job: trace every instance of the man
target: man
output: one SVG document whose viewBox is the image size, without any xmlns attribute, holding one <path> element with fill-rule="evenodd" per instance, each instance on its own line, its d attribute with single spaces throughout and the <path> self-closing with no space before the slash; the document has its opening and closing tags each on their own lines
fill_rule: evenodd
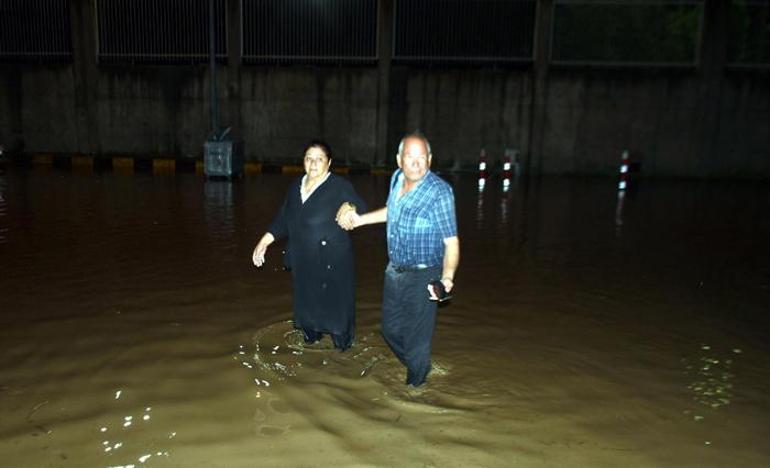
<svg viewBox="0 0 770 468">
<path fill-rule="evenodd" d="M 410 133 L 401 140 L 396 158 L 399 169 L 392 175 L 387 206 L 360 216 L 352 205 L 343 205 L 338 212 L 338 221 L 341 227 L 350 230 L 363 225 L 386 222 L 389 263 L 385 272 L 382 313 L 382 334 L 393 352 L 407 368 L 407 384 L 417 387 L 424 383 L 430 370 L 431 341 L 435 325 L 438 296 L 429 283 L 438 279 L 447 293 L 453 289 L 455 273 L 459 262 L 459 249 L 453 191 L 445 181 L 429 170 L 432 158 L 429 142 L 421 133 Z"/>
</svg>

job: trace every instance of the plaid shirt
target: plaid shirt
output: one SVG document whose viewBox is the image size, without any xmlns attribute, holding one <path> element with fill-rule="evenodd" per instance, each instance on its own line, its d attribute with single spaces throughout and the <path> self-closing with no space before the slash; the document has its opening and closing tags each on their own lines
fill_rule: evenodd
<svg viewBox="0 0 770 468">
<path fill-rule="evenodd" d="M 389 257 L 392 264 L 400 266 L 408 266 L 433 267 L 442 265 L 444 253 L 444 239 L 457 236 L 457 228 L 453 192 L 448 183 L 429 170 L 424 177 L 415 187 L 400 198 L 398 194 L 403 186 L 404 176 L 399 168 L 391 178 L 390 192 L 387 203 L 387 240 Z"/>
</svg>

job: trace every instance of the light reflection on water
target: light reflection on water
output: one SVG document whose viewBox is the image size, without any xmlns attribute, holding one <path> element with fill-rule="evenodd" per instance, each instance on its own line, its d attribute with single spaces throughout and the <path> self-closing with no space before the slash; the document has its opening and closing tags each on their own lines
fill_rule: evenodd
<svg viewBox="0 0 770 468">
<path fill-rule="evenodd" d="M 234 192 L 237 182 L 229 180 L 215 180 L 207 180 L 204 184 L 204 211 L 207 227 L 207 232 L 210 233 L 214 242 L 225 242 L 229 244 L 237 228 L 234 214 L 235 206 Z"/>
<path fill-rule="evenodd" d="M 176 437 L 176 432 L 160 433 L 153 429 L 151 421 L 153 414 L 153 406 L 135 408 L 127 414 L 129 404 L 123 404 L 124 399 L 133 397 L 133 391 L 116 390 L 114 394 L 115 420 L 111 423 L 103 423 L 98 429 L 100 440 L 100 447 L 106 458 L 107 466 L 111 468 L 138 466 L 145 463 L 153 457 L 160 457 L 169 458 L 171 454 L 169 450 L 161 448 L 166 442 Z"/>
<path fill-rule="evenodd" d="M 108 467 L 112 468 L 136 466 L 136 464 L 145 463 L 154 456 L 168 458 L 171 454 L 166 450 L 157 450 L 157 442 L 152 443 L 153 448 L 149 451 L 141 442 L 137 444 L 136 440 L 147 439 L 145 434 L 143 438 L 141 434 L 147 432 L 152 412 L 152 407 L 148 406 L 136 415 L 127 415 L 114 426 L 106 425 L 100 427 L 99 432 L 104 438 L 101 442 L 101 447 L 107 457 Z M 176 431 L 167 435 L 170 440 L 176 437 Z M 120 398 L 122 391 L 118 390 L 116 394 L 116 401 Z"/>
<path fill-rule="evenodd" d="M 727 358 L 712 349 L 710 345 L 701 345 L 702 355 L 695 360 L 684 359 L 685 372 L 693 381 L 688 385 L 688 389 L 693 393 L 693 400 L 701 406 L 711 410 L 716 410 L 730 404 L 734 394 L 734 384 L 735 376 L 731 368 L 743 351 L 739 348 L 734 348 Z M 696 420 L 702 420 L 703 416 L 697 413 L 692 416 Z"/>
<path fill-rule="evenodd" d="M 625 201 L 626 191 L 624 190 L 619 190 L 617 193 L 617 200 L 615 212 L 615 233 L 616 237 L 621 237 L 622 233 L 623 219 L 623 210 Z"/>
<path fill-rule="evenodd" d="M 289 377 L 296 377 L 303 372 L 311 373 L 323 368 L 322 372 L 329 372 L 329 365 L 335 371 L 352 378 L 366 376 L 376 363 L 386 358 L 388 353 L 382 343 L 374 343 L 372 333 L 358 337 L 351 349 L 341 354 L 335 347 L 327 335 L 317 343 L 306 344 L 301 331 L 294 329 L 291 321 L 282 321 L 262 328 L 254 336 L 253 354 L 251 358 L 258 368 L 271 373 L 279 380 L 284 380 Z M 252 369 L 252 363 L 244 359 L 248 354 L 241 345 L 238 354 L 242 366 Z M 258 377 L 254 380 L 259 385 L 270 385 L 264 378 Z"/>
</svg>

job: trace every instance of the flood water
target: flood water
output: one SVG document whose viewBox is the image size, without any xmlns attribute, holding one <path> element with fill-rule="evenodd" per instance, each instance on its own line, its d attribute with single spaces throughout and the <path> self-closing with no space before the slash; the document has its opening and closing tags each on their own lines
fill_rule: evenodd
<svg viewBox="0 0 770 468">
<path fill-rule="evenodd" d="M 0 467 L 113 467 L 117 466 L 284 467 L 336 466 L 395 467 L 727 467 L 770 466 L 767 430 L 770 419 L 770 245 L 770 189 L 760 184 L 644 180 L 637 190 L 619 199 L 613 179 L 548 179 L 515 182 L 506 190 L 493 178 L 481 192 L 473 175 L 447 176 L 455 188 L 462 252 L 454 300 L 440 309 L 434 341 L 434 371 L 422 390 L 406 390 L 405 372 L 379 336 L 379 305 L 386 258 L 382 225 L 354 231 L 358 271 L 357 342 L 345 354 L 331 349 L 327 341 L 309 348 L 291 331 L 291 278 L 281 269 L 280 246 L 271 246 L 264 270 L 251 266 L 251 251 L 281 202 L 292 175 L 257 174 L 236 182 L 205 181 L 198 175 L 151 176 L 8 169 L 0 173 Z M 374 207 L 385 202 L 387 176 L 350 176 L 359 193 Z"/>
</svg>

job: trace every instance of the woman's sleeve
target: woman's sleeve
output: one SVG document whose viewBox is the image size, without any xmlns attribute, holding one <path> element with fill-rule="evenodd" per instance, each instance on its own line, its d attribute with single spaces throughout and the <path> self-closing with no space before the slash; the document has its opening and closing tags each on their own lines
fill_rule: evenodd
<svg viewBox="0 0 770 468">
<path fill-rule="evenodd" d="M 272 222 L 268 227 L 267 231 L 274 236 L 275 240 L 279 240 L 287 236 L 288 232 L 287 223 L 288 199 L 288 193 L 285 199 Z"/>
<path fill-rule="evenodd" d="M 367 212 L 367 205 L 365 201 L 358 195 L 353 186 L 348 180 L 343 179 L 343 202 L 348 202 L 353 204 L 356 208 L 357 213 L 362 214 Z"/>
</svg>

